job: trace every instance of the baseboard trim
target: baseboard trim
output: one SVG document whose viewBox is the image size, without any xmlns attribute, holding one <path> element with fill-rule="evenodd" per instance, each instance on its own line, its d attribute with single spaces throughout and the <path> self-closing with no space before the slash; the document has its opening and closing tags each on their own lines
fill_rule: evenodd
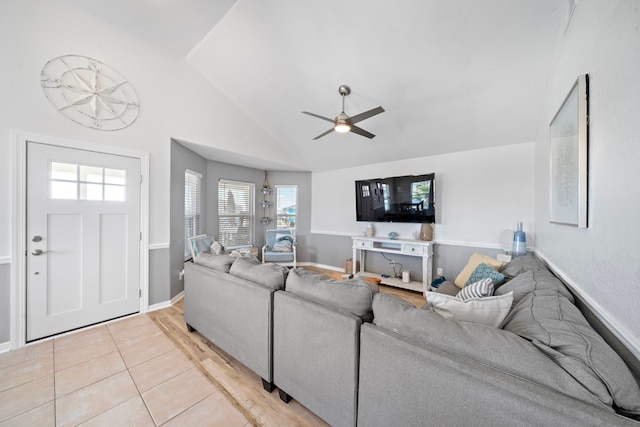
<svg viewBox="0 0 640 427">
<path fill-rule="evenodd" d="M 6 341 L 8 342 L 0 343 L 0 353 L 3 353 L 11 350 L 11 343 L 10 341 Z"/>
<path fill-rule="evenodd" d="M 149 244 L 148 248 L 150 249 L 148 250 L 168 249 L 170 247 L 169 243 L 158 243 L 154 244 Z"/>
<path fill-rule="evenodd" d="M 151 305 L 149 307 L 147 311 L 148 312 L 149 312 L 162 309 L 170 306 L 176 303 L 184 297 L 184 291 L 182 291 L 171 299 L 172 300 L 165 301 Z"/>
</svg>

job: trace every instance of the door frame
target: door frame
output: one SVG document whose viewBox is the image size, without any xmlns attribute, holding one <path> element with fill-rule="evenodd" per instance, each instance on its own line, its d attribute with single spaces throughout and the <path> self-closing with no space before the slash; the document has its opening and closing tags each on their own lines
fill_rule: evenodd
<svg viewBox="0 0 640 427">
<path fill-rule="evenodd" d="M 140 224 L 141 238 L 139 247 L 140 253 L 140 275 L 139 279 L 141 292 L 140 305 L 140 313 L 148 312 L 149 303 L 149 275 L 148 271 L 149 255 L 149 153 L 118 147 L 113 147 L 85 142 L 19 132 L 12 132 L 12 158 L 13 162 L 11 208 L 11 223 L 13 227 L 11 234 L 12 264 L 11 273 L 11 312 L 10 316 L 11 324 L 11 348 L 16 349 L 25 346 L 26 341 L 26 220 L 27 142 L 41 143 L 66 148 L 93 151 L 108 154 L 131 157 L 140 160 L 141 181 L 140 202 Z"/>
</svg>

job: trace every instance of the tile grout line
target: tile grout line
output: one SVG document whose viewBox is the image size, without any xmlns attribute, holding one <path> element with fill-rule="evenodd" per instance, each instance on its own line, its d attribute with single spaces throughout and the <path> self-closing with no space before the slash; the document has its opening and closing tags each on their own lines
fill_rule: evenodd
<svg viewBox="0 0 640 427">
<path fill-rule="evenodd" d="M 202 364 L 202 362 L 190 354 L 187 350 L 182 347 L 177 339 L 167 330 L 165 328 L 169 329 L 168 325 L 164 325 L 162 321 L 151 315 L 149 317 L 165 335 L 173 342 L 174 346 L 180 350 L 209 381 L 240 413 L 252 427 L 258 427 L 261 425 L 249 410 L 248 410 L 236 400 L 234 396 L 214 377 L 207 370 Z"/>
<path fill-rule="evenodd" d="M 120 347 L 116 341 L 110 328 L 106 325 L 109 334 L 114 343 L 127 372 L 138 393 L 138 395 L 143 403 L 148 414 L 155 426 L 158 427 L 158 424 L 153 416 L 140 390 L 138 385 L 132 375 L 129 367 L 123 357 Z"/>
<path fill-rule="evenodd" d="M 53 338 L 51 346 L 52 346 L 51 351 L 52 362 L 53 370 L 53 416 L 54 427 L 58 425 L 57 416 L 57 409 L 56 386 L 56 366 L 55 343 L 55 338 Z"/>
</svg>

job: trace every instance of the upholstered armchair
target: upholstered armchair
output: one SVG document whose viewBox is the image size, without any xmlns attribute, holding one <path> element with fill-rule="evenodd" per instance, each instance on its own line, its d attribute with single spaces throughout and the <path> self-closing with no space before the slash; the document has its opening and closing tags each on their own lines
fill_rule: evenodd
<svg viewBox="0 0 640 427">
<path fill-rule="evenodd" d="M 295 235 L 291 229 L 273 229 L 266 231 L 265 244 L 262 249 L 262 263 L 271 262 L 277 263 L 283 265 L 296 267 L 296 246 Z"/>
</svg>

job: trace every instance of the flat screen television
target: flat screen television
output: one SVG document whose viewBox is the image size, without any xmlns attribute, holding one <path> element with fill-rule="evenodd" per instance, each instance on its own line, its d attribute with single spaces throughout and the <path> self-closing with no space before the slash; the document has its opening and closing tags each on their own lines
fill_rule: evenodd
<svg viewBox="0 0 640 427">
<path fill-rule="evenodd" d="M 355 181 L 356 201 L 356 221 L 379 222 L 430 223 L 435 223 L 435 178 L 434 173 L 419 175 L 412 175 Z"/>
</svg>

